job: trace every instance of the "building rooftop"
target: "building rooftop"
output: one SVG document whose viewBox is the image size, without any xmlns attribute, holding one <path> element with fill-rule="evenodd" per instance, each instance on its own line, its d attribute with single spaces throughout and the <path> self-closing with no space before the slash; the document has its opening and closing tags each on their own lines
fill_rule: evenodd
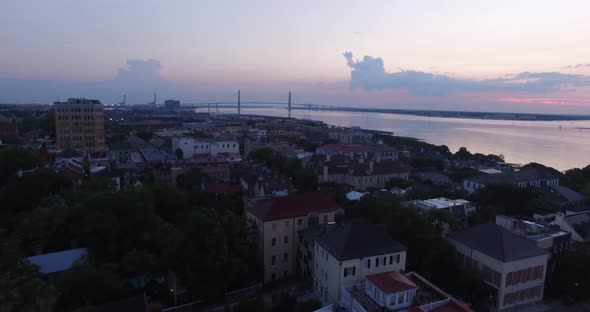
<svg viewBox="0 0 590 312">
<path fill-rule="evenodd" d="M 305 216 L 311 213 L 317 213 L 335 211 L 341 209 L 340 205 L 333 200 L 326 194 L 319 192 L 311 192 L 307 193 L 300 193 L 279 197 L 273 197 L 259 202 L 255 205 L 247 210 L 263 221 L 269 221 Z"/>
<path fill-rule="evenodd" d="M 51 253 L 28 257 L 27 260 L 31 263 L 38 266 L 41 273 L 46 274 L 64 271 L 72 268 L 76 261 L 80 260 L 83 256 L 87 254 L 86 248 L 77 248 L 79 249 L 74 249 Z"/>
<path fill-rule="evenodd" d="M 487 223 L 449 234 L 448 238 L 503 262 L 509 262 L 527 258 L 541 256 L 547 254 L 545 251 L 539 248 L 532 242 L 526 238 L 510 232 L 503 227 L 493 223 Z"/>
<path fill-rule="evenodd" d="M 364 220 L 354 220 L 337 225 L 330 230 L 322 231 L 316 236 L 315 240 L 333 256 L 338 260 L 343 261 L 404 251 L 408 249 L 390 237 L 388 233 L 385 225 L 372 224 Z"/>
<path fill-rule="evenodd" d="M 523 182 L 542 180 L 551 180 L 559 178 L 547 170 L 539 168 L 526 168 L 519 171 L 506 172 L 494 174 L 488 174 L 467 178 L 464 180 L 486 185 L 489 184 L 498 184 L 507 183 L 507 184 Z"/>
<path fill-rule="evenodd" d="M 590 241 L 590 212 L 585 211 L 583 212 L 567 215 L 563 217 L 564 221 L 568 223 L 578 234 L 585 241 Z"/>
<path fill-rule="evenodd" d="M 411 281 L 406 277 L 400 273 L 396 271 L 390 271 L 377 274 L 370 275 L 366 276 L 369 281 L 384 293 L 387 294 L 396 293 L 418 288 L 418 286 Z"/>
</svg>

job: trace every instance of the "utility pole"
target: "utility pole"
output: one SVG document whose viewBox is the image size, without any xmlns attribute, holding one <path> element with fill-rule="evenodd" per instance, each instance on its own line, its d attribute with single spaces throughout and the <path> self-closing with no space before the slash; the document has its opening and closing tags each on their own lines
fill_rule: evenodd
<svg viewBox="0 0 590 312">
<path fill-rule="evenodd" d="M 240 90 L 238 90 L 238 116 L 240 116 L 241 112 L 241 107 L 240 94 Z"/>
<path fill-rule="evenodd" d="M 291 118 L 291 93 L 289 90 L 288 103 L 288 118 Z"/>
</svg>

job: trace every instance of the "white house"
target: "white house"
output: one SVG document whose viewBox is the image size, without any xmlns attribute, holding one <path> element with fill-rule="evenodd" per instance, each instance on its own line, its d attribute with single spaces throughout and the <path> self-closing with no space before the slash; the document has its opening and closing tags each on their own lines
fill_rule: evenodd
<svg viewBox="0 0 590 312">
<path fill-rule="evenodd" d="M 172 147 L 173 151 L 180 149 L 183 151 L 183 157 L 186 159 L 199 155 L 204 155 L 209 154 L 216 156 L 221 153 L 235 154 L 239 154 L 239 143 L 233 138 L 204 139 L 198 139 L 186 137 L 172 138 Z"/>
<path fill-rule="evenodd" d="M 379 225 L 371 224 L 366 221 L 353 221 L 339 224 L 326 231 L 320 231 L 314 240 L 313 269 L 314 288 L 325 306 L 339 301 L 341 288 L 356 284 L 363 280 L 369 275 L 392 271 L 401 271 L 405 269 L 407 248 L 389 237 L 385 225 Z"/>
<path fill-rule="evenodd" d="M 524 168 L 519 171 L 503 172 L 502 173 L 488 174 L 467 178 L 463 181 L 463 188 L 470 193 L 474 192 L 478 189 L 486 187 L 487 185 L 496 184 L 512 184 L 522 188 L 529 187 L 555 187 L 559 186 L 559 177 L 545 169 L 539 168 Z"/>
</svg>

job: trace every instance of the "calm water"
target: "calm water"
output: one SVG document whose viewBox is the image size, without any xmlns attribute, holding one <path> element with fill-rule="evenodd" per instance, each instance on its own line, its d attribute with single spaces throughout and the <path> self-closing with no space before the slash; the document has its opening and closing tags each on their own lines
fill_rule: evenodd
<svg viewBox="0 0 590 312">
<path fill-rule="evenodd" d="M 362 128 L 388 131 L 392 131 L 397 135 L 415 137 L 437 145 L 446 145 L 454 152 L 463 146 L 472 152 L 477 152 L 485 154 L 503 154 L 507 162 L 525 164 L 531 162 L 538 162 L 562 171 L 576 167 L 583 167 L 590 164 L 590 121 L 510 121 L 425 117 L 406 115 L 375 113 L 337 112 L 330 112 L 299 110 L 294 110 L 291 117 L 320 120 L 332 125 L 349 126 L 358 126 Z M 274 116 L 287 116 L 287 110 L 279 108 L 242 108 L 243 114 L 254 114 Z M 219 109 L 219 113 L 226 112 L 236 113 L 235 109 Z"/>
</svg>

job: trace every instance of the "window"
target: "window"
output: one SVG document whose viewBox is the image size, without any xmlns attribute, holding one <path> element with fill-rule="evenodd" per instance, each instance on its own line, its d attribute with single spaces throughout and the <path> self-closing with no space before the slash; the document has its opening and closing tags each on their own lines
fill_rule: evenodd
<svg viewBox="0 0 590 312">
<path fill-rule="evenodd" d="M 323 217 L 323 222 L 326 223 L 328 222 L 328 217 L 329 216 L 325 215 Z"/>
<path fill-rule="evenodd" d="M 402 294 L 398 296 L 398 302 L 397 300 L 398 304 L 402 304 L 403 302 L 403 294 Z"/>
<path fill-rule="evenodd" d="M 271 279 L 273 282 L 276 278 L 274 273 L 272 273 L 271 275 Z"/>
<path fill-rule="evenodd" d="M 272 246 L 276 246 L 276 238 L 272 238 L 271 243 Z"/>
<path fill-rule="evenodd" d="M 288 253 L 284 253 L 283 257 L 284 261 L 284 263 L 287 263 L 288 261 Z"/>
<path fill-rule="evenodd" d="M 400 254 L 396 255 L 396 263 L 400 263 L 400 255 L 398 255 Z"/>
<path fill-rule="evenodd" d="M 351 276 L 355 276 L 356 267 L 352 266 L 354 267 L 348 267 L 344 268 L 344 277 Z"/>
<path fill-rule="evenodd" d="M 380 261 L 379 257 L 378 259 L 377 257 L 375 260 L 375 267 L 379 267 Z"/>
<path fill-rule="evenodd" d="M 276 257 L 274 256 L 272 256 L 271 259 L 271 265 L 275 265 L 276 261 Z"/>
<path fill-rule="evenodd" d="M 302 218 L 298 219 L 298 225 L 301 226 L 302 224 L 302 219 L 300 219 Z"/>
<path fill-rule="evenodd" d="M 506 286 L 512 285 L 512 279 L 513 273 L 511 272 L 507 274 L 506 281 Z"/>
<path fill-rule="evenodd" d="M 371 268 L 371 259 L 367 259 L 366 262 L 366 266 L 367 268 Z"/>
<path fill-rule="evenodd" d="M 387 258 L 385 255 L 383 258 L 383 265 L 387 265 Z"/>
<path fill-rule="evenodd" d="M 390 255 L 389 258 L 389 264 L 392 265 L 393 263 L 393 255 Z"/>
<path fill-rule="evenodd" d="M 284 243 L 287 244 L 288 244 L 289 241 L 288 236 L 284 236 Z"/>
</svg>

